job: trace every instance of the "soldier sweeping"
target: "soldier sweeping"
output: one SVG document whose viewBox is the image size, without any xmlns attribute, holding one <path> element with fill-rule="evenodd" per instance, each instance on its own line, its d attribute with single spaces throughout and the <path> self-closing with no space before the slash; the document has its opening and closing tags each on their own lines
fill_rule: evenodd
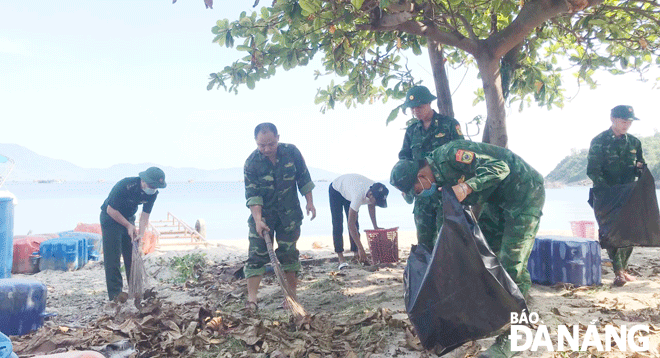
<svg viewBox="0 0 660 358">
<path fill-rule="evenodd" d="M 488 144 L 459 140 L 450 142 L 435 150 L 423 161 L 400 160 L 394 167 L 391 174 L 391 184 L 407 195 L 419 197 L 436 193 L 439 187 L 450 186 L 460 202 L 470 205 L 481 204 L 482 208 L 478 223 L 491 249 L 498 257 L 502 266 L 518 286 L 523 295 L 527 295 L 531 285 L 527 264 L 538 228 L 545 196 L 542 176 L 528 164 L 508 149 Z M 479 357 L 512 357 L 516 353 L 512 352 L 508 332 L 499 336 L 494 344 Z"/>
<path fill-rule="evenodd" d="M 143 236 L 149 221 L 149 217 L 158 193 L 157 189 L 166 187 L 165 174 L 160 168 L 151 167 L 144 171 L 139 173 L 139 177 L 132 177 L 124 178 L 115 185 L 101 207 L 100 221 L 102 230 L 104 265 L 108 295 L 110 300 L 114 300 L 122 291 L 122 276 L 120 270 L 120 257 L 123 257 L 127 280 L 130 276 L 132 257 L 132 242 Z M 143 205 L 139 223 L 139 232 L 135 225 L 136 214 L 139 205 Z"/>
<path fill-rule="evenodd" d="M 245 307 L 249 312 L 254 312 L 258 309 L 257 302 L 257 295 L 262 276 L 266 272 L 265 264 L 269 262 L 267 247 L 263 234 L 265 230 L 277 241 L 278 247 L 275 252 L 285 274 L 291 290 L 295 296 L 297 283 L 297 273 L 301 268 L 296 244 L 299 237 L 303 216 L 298 197 L 298 190 L 306 199 L 306 210 L 312 221 L 317 214 L 313 201 L 312 191 L 315 186 L 311 179 L 310 174 L 300 151 L 292 144 L 279 143 L 279 137 L 276 126 L 270 122 L 257 125 L 254 132 L 257 148 L 246 160 L 244 168 L 244 177 L 246 204 L 251 212 L 248 222 L 249 226 L 249 252 L 244 271 L 247 282 L 248 295 Z"/>
</svg>

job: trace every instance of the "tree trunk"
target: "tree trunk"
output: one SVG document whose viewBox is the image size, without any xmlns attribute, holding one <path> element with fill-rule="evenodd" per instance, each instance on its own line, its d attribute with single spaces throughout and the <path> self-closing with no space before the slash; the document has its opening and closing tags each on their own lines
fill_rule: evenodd
<svg viewBox="0 0 660 358">
<path fill-rule="evenodd" d="M 454 116 L 453 105 L 445 66 L 445 62 L 442 45 L 438 42 L 428 39 L 428 49 L 432 71 L 434 77 L 435 87 L 437 95 L 437 104 L 439 113 L 453 118 Z"/>
<path fill-rule="evenodd" d="M 499 60 L 487 54 L 478 56 L 475 56 L 482 80 L 487 108 L 487 117 L 482 140 L 484 143 L 488 143 L 507 148 L 508 143 L 508 137 L 506 127 L 506 118 L 505 103 L 502 91 L 502 86 L 500 72 Z"/>
</svg>

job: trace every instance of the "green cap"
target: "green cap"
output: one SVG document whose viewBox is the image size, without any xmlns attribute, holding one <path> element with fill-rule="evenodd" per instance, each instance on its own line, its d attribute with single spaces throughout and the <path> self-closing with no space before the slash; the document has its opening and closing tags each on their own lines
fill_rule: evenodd
<svg viewBox="0 0 660 358">
<path fill-rule="evenodd" d="M 402 159 L 396 163 L 391 172 L 390 183 L 395 187 L 404 193 L 404 199 L 409 205 L 413 202 L 415 194 L 414 190 L 414 186 L 419 169 L 417 162 L 410 160 Z"/>
<path fill-rule="evenodd" d="M 635 117 L 634 112 L 632 106 L 624 105 L 620 105 L 615 107 L 611 110 L 611 117 L 613 118 L 617 118 L 629 120 L 639 120 L 639 118 Z"/>
<path fill-rule="evenodd" d="M 165 174 L 160 168 L 156 167 L 151 167 L 144 171 L 139 173 L 139 177 L 147 183 L 150 187 L 155 188 L 165 188 L 167 185 L 165 181 Z"/>
<path fill-rule="evenodd" d="M 408 90 L 404 104 L 402 106 L 403 109 L 408 108 L 412 108 L 420 106 L 426 104 L 430 103 L 438 97 L 432 95 L 428 88 L 424 86 L 414 86 Z"/>
</svg>

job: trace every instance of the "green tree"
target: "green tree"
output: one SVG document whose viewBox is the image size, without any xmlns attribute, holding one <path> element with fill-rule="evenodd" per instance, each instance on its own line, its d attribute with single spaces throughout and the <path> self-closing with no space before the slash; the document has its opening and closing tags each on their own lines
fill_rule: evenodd
<svg viewBox="0 0 660 358">
<path fill-rule="evenodd" d="M 430 1 L 388 0 L 276 0 L 257 11 L 242 13 L 237 20 L 219 20 L 212 30 L 215 35 L 214 42 L 222 46 L 233 47 L 247 54 L 211 76 L 208 88 L 221 87 L 236 93 L 241 84 L 253 89 L 257 81 L 275 76 L 278 67 L 285 70 L 307 65 L 318 53 L 322 58 L 322 68 L 315 71 L 316 75 L 335 74 L 343 81 L 318 90 L 315 101 L 325 111 L 340 102 L 349 107 L 378 100 L 384 102 L 391 98 L 400 99 L 415 81 L 414 74 L 406 66 L 402 51 L 410 51 L 416 55 L 422 54 L 422 47 L 430 48 L 431 68 L 439 71 L 445 60 L 452 65 L 477 65 L 483 87 L 476 90 L 475 102 L 486 101 L 487 114 L 482 141 L 507 146 L 505 103 L 519 101 L 520 109 L 535 102 L 540 106 L 563 107 L 561 72 L 572 67 L 578 82 L 596 87 L 593 74 L 600 69 L 616 74 L 636 72 L 643 76 L 651 67 L 660 63 L 660 4 L 649 0 L 465 0 L 434 0 Z M 442 76 L 435 76 L 436 89 L 441 87 Z M 388 122 L 399 114 L 396 108 L 388 118 Z"/>
</svg>

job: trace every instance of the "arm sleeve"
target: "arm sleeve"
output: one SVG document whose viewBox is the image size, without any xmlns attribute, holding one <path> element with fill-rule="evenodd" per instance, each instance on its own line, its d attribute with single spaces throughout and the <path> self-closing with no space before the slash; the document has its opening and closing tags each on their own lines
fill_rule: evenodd
<svg viewBox="0 0 660 358">
<path fill-rule="evenodd" d="M 504 161 L 485 154 L 475 153 L 475 158 L 472 164 L 475 176 L 465 181 L 466 184 L 475 192 L 479 192 L 496 186 L 506 178 L 510 173 L 510 169 L 507 163 Z M 459 163 L 455 161 L 449 163 L 455 166 L 467 165 L 468 164 Z M 456 154 L 457 150 L 452 152 Z M 462 168 L 458 167 L 459 171 Z"/>
<path fill-rule="evenodd" d="M 608 186 L 604 178 L 602 168 L 603 156 L 602 149 L 602 145 L 594 140 L 592 140 L 588 154 L 587 168 L 586 172 L 588 177 L 592 180 L 594 187 Z"/>
<path fill-rule="evenodd" d="M 300 194 L 304 196 L 308 193 L 312 191 L 315 185 L 311 179 L 311 176 L 305 162 L 303 157 L 299 150 L 295 146 L 293 147 L 294 151 L 294 160 L 296 168 L 296 179 Z"/>
<path fill-rule="evenodd" d="M 152 210 L 156 199 L 158 194 L 158 192 L 155 194 L 150 199 L 150 200 L 143 204 L 142 212 L 149 214 L 150 214 Z"/>
<path fill-rule="evenodd" d="M 258 186 L 258 180 L 257 175 L 254 170 L 254 168 L 251 164 L 250 157 L 246 162 L 244 166 L 244 179 L 246 202 L 246 206 L 249 207 L 255 205 L 259 205 L 263 206 L 263 198 L 260 194 Z"/>
<path fill-rule="evenodd" d="M 117 210 L 122 207 L 121 203 L 123 202 L 122 198 L 126 197 L 126 185 L 124 180 L 119 181 L 111 190 L 108 197 L 108 205 Z"/>
<path fill-rule="evenodd" d="M 410 126 L 405 132 L 403 144 L 398 156 L 400 160 L 401 159 L 405 159 L 412 160 L 411 136 L 410 131 Z"/>
<path fill-rule="evenodd" d="M 464 137 L 461 130 L 460 129 L 460 124 L 456 119 L 452 119 L 452 139 L 455 140 L 464 140 Z"/>
<path fill-rule="evenodd" d="M 639 143 L 638 141 L 637 156 L 637 161 L 639 162 L 646 163 L 643 156 L 643 149 L 640 141 Z"/>
</svg>

